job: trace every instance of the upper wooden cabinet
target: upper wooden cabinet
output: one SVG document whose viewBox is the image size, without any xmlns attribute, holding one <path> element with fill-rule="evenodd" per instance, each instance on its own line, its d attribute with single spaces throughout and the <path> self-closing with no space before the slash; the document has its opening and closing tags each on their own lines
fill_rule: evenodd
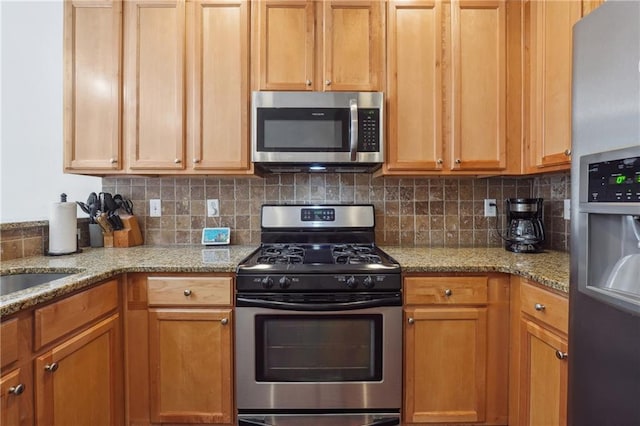
<svg viewBox="0 0 640 426">
<path fill-rule="evenodd" d="M 506 172 L 509 164 L 507 155 L 519 154 L 519 149 L 509 153 L 507 149 L 506 80 L 507 63 L 506 54 L 506 5 L 504 1 L 465 0 L 448 3 L 437 0 L 417 1 L 389 1 L 388 6 L 388 42 L 387 46 L 388 68 L 388 156 L 382 174 L 470 174 Z"/>
<path fill-rule="evenodd" d="M 127 173 L 180 174 L 246 174 L 252 172 L 249 151 L 249 0 L 133 0 L 125 2 L 84 3 L 65 2 L 65 51 L 66 56 L 65 93 L 65 171 L 93 174 Z M 95 87 L 95 69 L 111 76 L 109 88 L 111 96 L 96 104 L 96 92 L 89 90 L 87 80 Z M 83 70 L 93 74 L 83 79 L 75 77 Z M 85 40 L 80 44 L 76 39 L 95 40 L 90 44 Z M 119 78 L 121 65 L 123 70 L 122 83 Z M 84 109 L 81 102 L 91 106 Z"/>
<path fill-rule="evenodd" d="M 598 6 L 601 1 L 561 0 L 527 0 L 525 4 L 525 46 L 528 53 L 526 73 L 529 77 L 526 87 L 529 101 L 526 106 L 528 130 L 525 151 L 525 172 L 531 173 L 569 169 L 571 160 L 571 130 L 572 114 L 571 110 L 572 54 L 572 27 L 582 17 Z"/>
<path fill-rule="evenodd" d="M 384 16 L 383 3 L 379 0 L 329 0 L 325 1 L 303 0 L 267 0 L 253 2 L 253 56 L 254 89 L 259 90 L 381 91 L 384 72 Z"/>
<path fill-rule="evenodd" d="M 104 173 L 120 170 L 123 166 L 120 140 L 121 130 L 121 104 L 122 4 L 121 0 L 85 1 L 64 1 L 64 165 L 65 171 L 100 171 Z"/>
</svg>

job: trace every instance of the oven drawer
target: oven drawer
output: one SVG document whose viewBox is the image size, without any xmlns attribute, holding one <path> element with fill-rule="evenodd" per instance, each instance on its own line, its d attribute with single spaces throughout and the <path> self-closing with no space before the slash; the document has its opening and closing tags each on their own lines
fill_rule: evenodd
<svg viewBox="0 0 640 426">
<path fill-rule="evenodd" d="M 542 289 L 523 280 L 520 291 L 521 310 L 531 316 L 546 324 L 551 326 L 564 333 L 568 333 L 568 298 L 557 295 L 548 290 Z"/>
<path fill-rule="evenodd" d="M 232 305 L 232 298 L 233 282 L 232 277 L 149 277 L 147 283 L 147 290 L 148 304 L 151 306 L 189 306 Z"/>
<path fill-rule="evenodd" d="M 484 276 L 472 277 L 404 277 L 404 295 L 406 304 L 486 304 L 488 300 L 488 277 Z"/>
</svg>

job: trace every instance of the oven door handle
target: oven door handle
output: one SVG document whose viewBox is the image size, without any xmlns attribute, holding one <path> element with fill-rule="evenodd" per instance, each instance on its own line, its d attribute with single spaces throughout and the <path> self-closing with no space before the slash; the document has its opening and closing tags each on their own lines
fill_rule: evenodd
<svg viewBox="0 0 640 426">
<path fill-rule="evenodd" d="M 296 311 L 333 311 L 354 310 L 361 309 L 384 306 L 401 306 L 401 299 L 397 296 L 390 296 L 388 297 L 378 298 L 370 300 L 355 301 L 340 303 L 298 303 L 275 301 L 261 300 L 239 297 L 236 298 L 237 305 L 245 307 L 256 307 Z"/>
</svg>

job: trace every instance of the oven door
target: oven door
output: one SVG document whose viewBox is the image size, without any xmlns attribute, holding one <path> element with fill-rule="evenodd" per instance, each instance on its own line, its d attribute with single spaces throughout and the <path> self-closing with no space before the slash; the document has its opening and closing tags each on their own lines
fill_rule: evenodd
<svg viewBox="0 0 640 426">
<path fill-rule="evenodd" d="M 402 306 L 378 306 L 385 303 L 375 300 L 351 303 L 324 304 L 320 306 L 316 303 L 311 304 L 244 300 L 238 295 L 236 314 L 236 401 L 239 412 L 295 412 L 300 409 L 326 412 L 344 410 L 364 412 L 398 412 L 401 406 L 402 344 Z"/>
</svg>

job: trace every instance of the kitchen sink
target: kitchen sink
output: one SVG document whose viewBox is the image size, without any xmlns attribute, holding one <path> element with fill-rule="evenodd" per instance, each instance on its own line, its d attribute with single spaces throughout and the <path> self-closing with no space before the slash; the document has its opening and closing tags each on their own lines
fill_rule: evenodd
<svg viewBox="0 0 640 426">
<path fill-rule="evenodd" d="M 65 273 L 51 272 L 49 273 L 21 273 L 17 274 L 0 276 L 0 296 L 26 289 L 72 275 L 72 273 Z"/>
</svg>

